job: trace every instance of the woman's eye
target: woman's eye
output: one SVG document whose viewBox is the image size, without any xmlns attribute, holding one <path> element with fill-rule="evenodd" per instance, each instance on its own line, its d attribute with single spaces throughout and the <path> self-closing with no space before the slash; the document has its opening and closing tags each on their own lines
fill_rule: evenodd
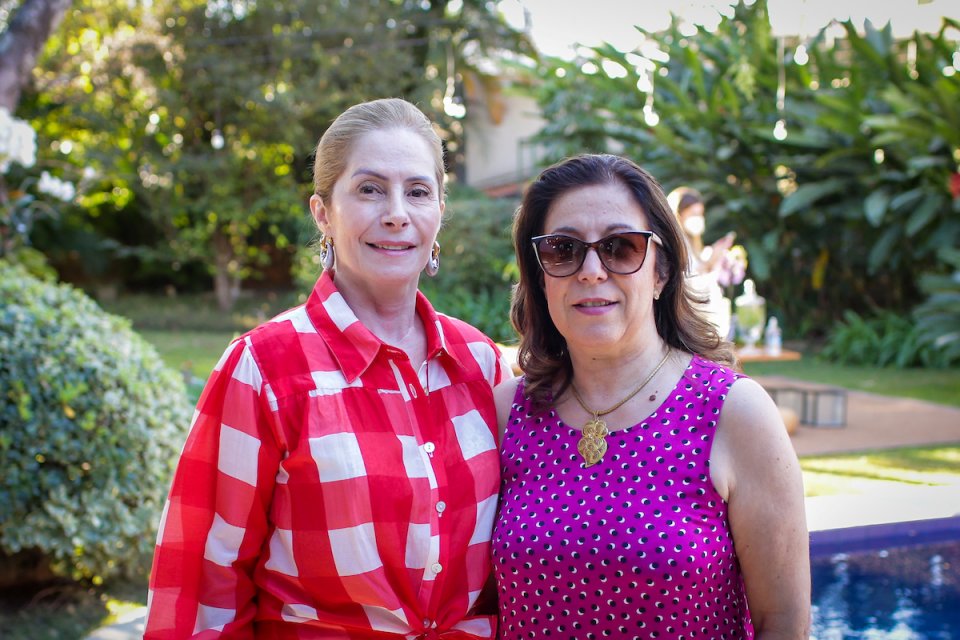
<svg viewBox="0 0 960 640">
<path fill-rule="evenodd" d="M 410 189 L 410 195 L 416 198 L 428 197 L 430 195 L 430 191 L 424 187 L 417 186 Z"/>
<path fill-rule="evenodd" d="M 567 257 L 572 255 L 574 251 L 574 243 L 567 241 L 563 241 L 555 243 L 554 247 L 557 254 L 564 257 Z"/>
<path fill-rule="evenodd" d="M 360 185 L 359 189 L 358 189 L 360 193 L 365 194 L 374 194 L 379 192 L 379 189 L 375 184 L 365 183 Z"/>
</svg>

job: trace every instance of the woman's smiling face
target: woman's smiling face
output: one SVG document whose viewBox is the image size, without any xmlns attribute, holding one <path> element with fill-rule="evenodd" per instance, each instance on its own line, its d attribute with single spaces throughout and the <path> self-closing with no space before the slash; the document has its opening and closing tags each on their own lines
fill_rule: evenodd
<svg viewBox="0 0 960 640">
<path fill-rule="evenodd" d="M 392 290 L 416 284 L 429 256 L 440 227 L 443 208 L 442 185 L 437 184 L 433 155 L 427 143 L 417 134 L 404 128 L 371 131 L 358 138 L 327 202 L 311 202 L 318 224 L 325 235 L 333 239 L 336 256 L 335 277 L 339 287 L 358 288 L 368 292 L 385 287 Z"/>
<path fill-rule="evenodd" d="M 647 256 L 641 269 L 633 274 L 619 275 L 606 271 L 595 251 L 588 251 L 581 269 L 569 277 L 557 278 L 544 274 L 544 291 L 552 320 L 572 351 L 579 348 L 592 355 L 623 353 L 639 347 L 643 342 L 656 339 L 657 335 L 653 312 L 654 292 L 661 286 L 656 275 L 656 244 L 649 242 Z M 575 188 L 558 197 L 548 209 L 542 234 L 560 233 L 591 242 L 617 232 L 651 230 L 646 215 L 627 187 L 617 182 Z"/>
</svg>

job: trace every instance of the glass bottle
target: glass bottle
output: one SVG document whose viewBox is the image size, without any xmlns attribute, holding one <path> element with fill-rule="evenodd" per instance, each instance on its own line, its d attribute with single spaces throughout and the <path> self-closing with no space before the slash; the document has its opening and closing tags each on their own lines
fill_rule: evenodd
<svg viewBox="0 0 960 640">
<path fill-rule="evenodd" d="M 753 280 L 748 279 L 743 282 L 744 293 L 735 299 L 737 326 L 744 344 L 743 350 L 747 352 L 758 350 L 756 346 L 761 337 L 766 320 L 765 299 L 757 294 Z"/>
<path fill-rule="evenodd" d="M 782 333 L 778 323 L 778 319 L 774 316 L 770 316 L 767 322 L 766 328 L 764 332 L 764 350 L 767 355 L 775 357 L 780 356 L 782 352 Z"/>
</svg>

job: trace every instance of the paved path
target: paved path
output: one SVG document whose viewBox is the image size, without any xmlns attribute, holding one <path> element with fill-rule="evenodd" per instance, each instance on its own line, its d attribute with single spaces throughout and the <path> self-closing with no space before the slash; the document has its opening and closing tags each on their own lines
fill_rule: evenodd
<svg viewBox="0 0 960 640">
<path fill-rule="evenodd" d="M 960 409 L 915 400 L 886 397 L 859 391 L 847 391 L 847 424 L 841 427 L 822 427 L 800 426 L 791 438 L 799 456 L 816 455 L 908 446 L 960 442 Z M 827 496 L 808 498 L 806 502 L 808 526 L 812 532 L 876 524 L 930 520 L 960 515 L 960 486 L 944 487 L 905 487 L 859 496 Z M 129 612 L 115 624 L 95 631 L 85 640 L 131 640 L 143 638 L 145 608 Z M 785 378 L 757 376 L 756 380 L 765 386 L 792 387 L 806 384 Z"/>
<path fill-rule="evenodd" d="M 952 407 L 911 399 L 887 397 L 860 391 L 847 391 L 847 423 L 840 427 L 817 427 L 801 425 L 791 437 L 798 455 L 818 455 L 933 444 L 960 443 L 960 408 Z M 754 378 L 766 388 L 804 387 L 810 384 L 780 377 L 758 376 Z"/>
</svg>

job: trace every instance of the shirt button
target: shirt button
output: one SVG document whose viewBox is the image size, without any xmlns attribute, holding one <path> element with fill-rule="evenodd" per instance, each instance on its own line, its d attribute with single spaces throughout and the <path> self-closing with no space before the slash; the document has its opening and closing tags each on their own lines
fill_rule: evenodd
<svg viewBox="0 0 960 640">
<path fill-rule="evenodd" d="M 436 509 L 438 513 L 442 514 L 445 510 L 447 505 L 444 501 L 438 501 L 436 505 Z"/>
<path fill-rule="evenodd" d="M 429 454 L 434 452 L 436 448 L 435 444 L 432 442 L 427 442 L 423 445 L 423 449 Z"/>
<path fill-rule="evenodd" d="M 442 571 L 443 567 L 440 563 L 434 563 L 431 567 L 431 569 L 434 574 L 438 574 Z"/>
</svg>

